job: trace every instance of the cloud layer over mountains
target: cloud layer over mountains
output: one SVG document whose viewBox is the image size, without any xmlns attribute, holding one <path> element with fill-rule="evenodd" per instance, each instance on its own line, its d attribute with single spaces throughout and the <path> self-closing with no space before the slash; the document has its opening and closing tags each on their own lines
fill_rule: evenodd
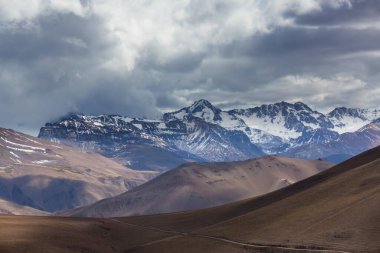
<svg viewBox="0 0 380 253">
<path fill-rule="evenodd" d="M 70 111 L 79 111 L 92 114 L 113 113 L 134 116 L 154 116 L 163 111 L 188 105 L 197 98 L 206 98 L 223 107 L 268 103 L 282 100 L 293 101 L 301 100 L 321 110 L 341 105 L 359 107 L 377 107 L 376 99 L 380 94 L 378 83 L 380 79 L 380 48 L 379 43 L 380 3 L 374 0 L 360 1 L 275 0 L 271 1 L 249 0 L 214 0 L 210 1 L 186 0 L 172 1 L 72 0 L 68 1 L 48 0 L 32 0 L 25 4 L 15 0 L 9 1 L 0 0 L 0 125 L 33 132 L 45 122 Z"/>
</svg>

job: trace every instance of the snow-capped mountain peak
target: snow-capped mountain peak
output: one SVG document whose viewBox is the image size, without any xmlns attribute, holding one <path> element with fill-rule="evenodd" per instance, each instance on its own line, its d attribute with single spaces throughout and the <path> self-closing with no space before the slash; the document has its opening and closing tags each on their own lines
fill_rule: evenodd
<svg viewBox="0 0 380 253">
<path fill-rule="evenodd" d="M 372 110 L 368 109 L 352 108 L 342 107 L 338 107 L 331 111 L 327 116 L 334 125 L 334 131 L 335 131 L 341 134 L 347 132 L 351 132 L 356 131 L 366 125 L 379 118 L 380 116 L 380 110 L 374 109 Z"/>
<path fill-rule="evenodd" d="M 188 111 L 192 113 L 193 113 L 204 110 L 205 108 L 209 109 L 213 111 L 222 111 L 218 108 L 217 108 L 214 106 L 208 101 L 204 99 L 199 99 L 201 100 L 195 101 L 189 108 L 188 106 Z"/>
<path fill-rule="evenodd" d="M 337 107 L 329 113 L 328 112 L 328 117 L 332 118 L 341 119 L 346 116 L 348 116 L 362 119 L 363 120 L 368 120 L 367 113 L 368 115 L 369 110 L 367 109 L 353 108 L 341 107 Z"/>
<path fill-rule="evenodd" d="M 322 128 L 332 128 L 333 126 L 329 120 L 323 114 L 313 110 L 305 104 L 301 102 L 298 102 L 293 104 L 286 102 L 279 102 L 279 103 L 264 105 L 243 110 L 232 110 L 228 112 L 242 119 L 251 129 L 259 129 L 269 134 L 280 138 L 287 142 L 300 137 L 302 133 L 308 130 Z"/>
<path fill-rule="evenodd" d="M 221 109 L 217 108 L 214 106 L 208 101 L 204 99 L 202 99 L 193 103 L 191 106 L 183 108 L 177 111 L 170 113 L 168 113 L 164 114 L 164 120 L 173 119 L 186 120 L 192 117 L 195 117 L 200 118 L 206 121 L 207 122 L 214 122 L 221 121 L 221 119 L 220 112 L 221 114 Z"/>
<path fill-rule="evenodd" d="M 302 102 L 298 102 L 294 103 L 294 109 L 298 111 L 302 111 L 301 110 L 312 112 L 313 111 L 309 106 Z"/>
</svg>

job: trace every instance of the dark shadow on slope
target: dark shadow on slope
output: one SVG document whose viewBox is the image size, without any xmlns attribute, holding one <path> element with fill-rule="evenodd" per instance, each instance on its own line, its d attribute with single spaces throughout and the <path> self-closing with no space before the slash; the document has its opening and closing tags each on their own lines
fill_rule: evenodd
<svg viewBox="0 0 380 253">
<path fill-rule="evenodd" d="M 71 180 L 59 178 L 53 178 L 41 175 L 36 176 L 23 176 L 10 179 L 4 178 L 0 178 L 0 198 L 22 205 L 49 212 L 74 208 L 83 205 L 91 203 L 96 201 L 95 197 L 91 196 L 86 190 L 85 183 L 75 180 Z"/>
<path fill-rule="evenodd" d="M 187 152 L 183 157 L 173 152 L 171 152 L 161 148 L 147 145 L 132 144 L 128 144 L 117 150 L 113 149 L 102 153 L 106 156 L 117 161 L 125 166 L 129 167 L 136 170 L 143 170 L 166 171 L 175 168 L 180 165 L 189 161 L 196 161 L 200 160 L 190 156 L 186 157 Z"/>
<path fill-rule="evenodd" d="M 336 164 L 342 163 L 343 162 L 353 157 L 352 155 L 346 154 L 332 154 L 334 155 L 330 155 L 326 157 L 321 158 L 322 160 Z"/>
</svg>

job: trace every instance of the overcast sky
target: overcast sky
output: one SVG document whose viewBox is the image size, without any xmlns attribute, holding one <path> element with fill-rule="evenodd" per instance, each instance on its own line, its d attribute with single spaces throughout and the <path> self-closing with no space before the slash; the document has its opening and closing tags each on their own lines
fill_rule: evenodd
<svg viewBox="0 0 380 253">
<path fill-rule="evenodd" d="M 242 107 L 280 101 L 302 101 L 323 112 L 337 106 L 360 107 L 379 107 L 380 87 L 380 1 L 318 0 L 107 0 L 0 0 L 0 126 L 35 133 L 45 123 L 69 112 L 82 112 L 88 114 L 108 113 L 135 116 L 158 117 L 162 112 L 187 106 L 197 99 L 204 98 L 223 108 Z"/>
</svg>

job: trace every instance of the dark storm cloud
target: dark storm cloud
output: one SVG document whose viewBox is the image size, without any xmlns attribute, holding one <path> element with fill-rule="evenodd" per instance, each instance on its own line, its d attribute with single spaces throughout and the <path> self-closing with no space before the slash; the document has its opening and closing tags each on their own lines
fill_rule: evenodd
<svg viewBox="0 0 380 253">
<path fill-rule="evenodd" d="M 368 23 L 372 23 L 376 20 L 380 19 L 379 15 L 380 13 L 380 2 L 377 0 L 354 0 L 349 2 L 351 4 L 342 5 L 341 8 L 334 8 L 328 5 L 322 5 L 322 10 L 311 13 L 304 15 L 298 15 L 290 12 L 288 15 L 295 18 L 296 23 L 302 25 L 325 26 L 341 25 L 348 24 L 353 24 L 353 22 Z"/>
<path fill-rule="evenodd" d="M 70 14 L 57 14 L 50 16 L 44 16 L 36 21 L 39 26 L 37 31 L 25 29 L 17 30 L 4 30 L 0 32 L 0 61 L 3 71 L 15 77 L 15 89 L 22 87 L 22 91 L 28 94 L 37 93 L 45 94 L 76 81 L 76 73 L 80 73 L 81 69 L 90 67 L 93 61 L 96 61 L 96 52 L 100 50 L 105 43 L 98 32 L 99 22 L 94 16 L 86 19 Z"/>
<path fill-rule="evenodd" d="M 69 112 L 81 112 L 91 114 L 107 113 L 151 117 L 160 116 L 160 111 L 175 109 L 190 104 L 194 99 L 205 98 L 223 107 L 230 107 L 275 102 L 280 100 L 297 101 L 301 100 L 318 108 L 325 109 L 335 106 L 378 106 L 375 98 L 379 94 L 380 64 L 379 1 L 318 1 L 314 0 L 270 1 L 228 1 L 224 0 L 196 1 L 145 1 L 131 5 L 128 1 L 116 0 L 105 2 L 94 0 L 64 2 L 51 0 L 47 1 L 34 0 L 27 8 L 20 4 L 6 5 L 0 2 L 0 126 L 35 131 L 44 123 Z"/>
<path fill-rule="evenodd" d="M 227 46 L 223 51 L 223 56 L 228 58 L 243 57 L 249 57 L 251 66 L 247 65 L 251 68 L 251 75 L 257 74 L 256 80 L 262 82 L 266 82 L 285 75 L 294 74 L 316 74 L 324 76 L 333 75 L 337 73 L 346 72 L 356 73 L 360 75 L 366 74 L 359 72 L 363 63 L 368 71 L 372 64 L 368 64 L 363 60 L 355 62 L 341 58 L 345 56 L 357 53 L 369 53 L 380 50 L 380 33 L 375 29 L 370 29 L 354 30 L 346 28 L 330 28 L 309 29 L 302 27 L 289 27 L 276 29 L 272 33 L 257 35 L 246 40 Z M 242 75 L 250 77 L 248 73 Z"/>
<path fill-rule="evenodd" d="M 207 55 L 204 53 L 196 53 L 188 52 L 173 56 L 168 60 L 164 62 L 160 62 L 159 56 L 156 54 L 161 50 L 156 46 L 147 47 L 144 51 L 144 55 L 138 62 L 136 67 L 141 69 L 159 71 L 170 73 L 187 73 L 193 71 L 198 68 L 202 61 Z"/>
<path fill-rule="evenodd" d="M 3 105 L 0 110 L 2 117 L 2 126 L 24 129 L 32 131 L 45 122 L 68 112 L 99 113 L 111 113 L 129 114 L 135 116 L 146 114 L 150 116 L 158 114 L 154 104 L 144 101 L 150 97 L 144 90 L 142 85 L 140 90 L 130 82 L 140 81 L 120 73 L 114 73 L 110 71 L 101 71 L 97 72 L 95 68 L 102 62 L 107 49 L 113 47 L 114 42 L 107 38 L 100 19 L 94 16 L 84 18 L 71 14 L 54 14 L 47 16 L 43 16 L 36 20 L 38 27 L 37 31 L 25 29 L 16 31 L 12 30 L 4 30 L 0 32 L 0 60 L 1 68 L 0 73 L 1 101 Z"/>
</svg>

